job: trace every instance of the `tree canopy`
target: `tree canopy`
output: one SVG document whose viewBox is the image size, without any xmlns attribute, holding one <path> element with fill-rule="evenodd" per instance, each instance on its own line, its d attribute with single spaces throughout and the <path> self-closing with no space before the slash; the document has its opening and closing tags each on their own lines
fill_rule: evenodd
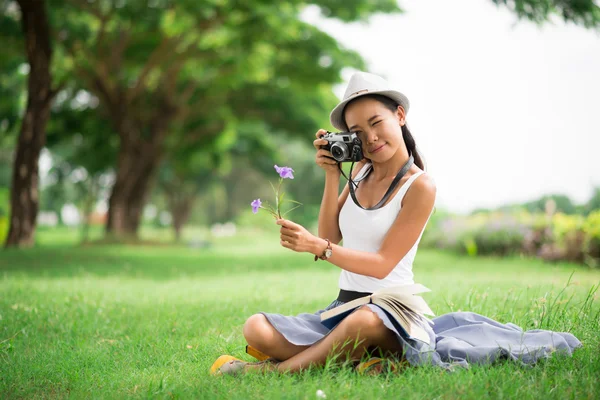
<svg viewBox="0 0 600 400">
<path fill-rule="evenodd" d="M 171 194 L 195 193 L 214 177 L 214 167 L 226 172 L 236 161 L 259 171 L 269 168 L 266 158 L 275 157 L 288 142 L 280 138 L 292 138 L 312 132 L 326 123 L 323 112 L 337 102 L 331 87 L 340 81 L 341 71 L 348 67 L 362 69 L 366 66 L 359 54 L 341 46 L 329 35 L 302 20 L 301 13 L 309 5 L 318 7 L 323 16 L 347 22 L 368 20 L 375 13 L 402 12 L 395 0 L 287 0 L 276 3 L 259 0 L 54 0 L 47 6 L 42 2 L 0 0 L 0 32 L 4 44 L 0 67 L 0 157 L 6 159 L 7 149 L 17 144 L 28 99 L 37 94 L 26 88 L 29 71 L 22 20 L 24 7 L 34 6 L 47 20 L 49 45 L 53 54 L 48 67 L 52 81 L 45 84 L 58 95 L 52 105 L 46 144 L 68 168 L 60 171 L 73 171 L 80 167 L 91 177 L 114 173 L 114 184 L 111 188 L 107 232 L 118 235 L 135 235 L 140 223 L 141 213 L 153 190 L 156 179 L 169 182 Z M 507 7 L 520 17 L 540 24 L 558 17 L 588 28 L 597 28 L 600 14 L 595 1 L 535 0 L 519 1 L 493 0 L 497 5 Z M 216 175 L 227 192 L 225 174 Z M 0 166 L 0 179 L 4 179 L 8 169 Z M 179 189 L 172 188 L 173 181 L 180 182 Z M 273 143 L 284 144 L 275 149 Z"/>
</svg>

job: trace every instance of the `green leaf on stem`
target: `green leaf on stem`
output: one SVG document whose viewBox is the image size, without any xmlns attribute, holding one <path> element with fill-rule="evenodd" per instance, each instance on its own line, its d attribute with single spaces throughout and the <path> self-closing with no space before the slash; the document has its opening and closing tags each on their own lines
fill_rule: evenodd
<svg viewBox="0 0 600 400">
<path fill-rule="evenodd" d="M 300 207 L 300 205 L 299 205 L 297 206 L 296 206 L 292 208 L 283 214 L 283 216 L 284 216 L 295 209 Z"/>
<path fill-rule="evenodd" d="M 303 204 L 299 202 L 294 200 L 287 200 L 288 202 L 295 203 L 301 205 Z"/>
</svg>

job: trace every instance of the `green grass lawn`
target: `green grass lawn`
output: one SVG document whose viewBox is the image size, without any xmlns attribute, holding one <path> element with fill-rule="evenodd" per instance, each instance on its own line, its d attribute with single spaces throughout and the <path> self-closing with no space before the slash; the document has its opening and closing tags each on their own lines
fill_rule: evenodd
<svg viewBox="0 0 600 400">
<path fill-rule="evenodd" d="M 598 398 L 600 391 L 600 351 L 598 286 L 600 271 L 570 264 L 546 264 L 536 260 L 521 259 L 467 258 L 421 248 L 414 267 L 416 279 L 433 290 L 424 296 L 438 316 L 449 311 L 470 310 L 504 322 L 513 322 L 527 329 L 538 328 L 573 332 L 585 345 L 570 358 L 557 356 L 530 369 L 507 362 L 448 373 L 436 368 L 410 368 L 402 373 L 363 377 L 348 368 L 329 368 L 292 375 L 257 375 L 238 377 L 213 377 L 208 374 L 209 367 L 218 356 L 226 353 L 250 360 L 244 352 L 243 323 L 248 316 L 259 311 L 293 314 L 316 311 L 328 304 L 337 294 L 338 268 L 325 262 L 314 262 L 309 254 L 296 254 L 279 247 L 277 238 L 253 232 L 244 232 L 233 238 L 214 240 L 210 249 L 196 249 L 184 246 L 73 246 L 77 235 L 64 231 L 40 232 L 40 246 L 27 251 L 0 251 L 0 398 L 300 398 L 315 399 L 319 388 L 331 399 L 346 398 Z"/>
</svg>

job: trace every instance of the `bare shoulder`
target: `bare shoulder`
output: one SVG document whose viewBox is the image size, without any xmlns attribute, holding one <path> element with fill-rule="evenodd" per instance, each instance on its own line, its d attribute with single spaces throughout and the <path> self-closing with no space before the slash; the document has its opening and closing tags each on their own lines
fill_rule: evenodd
<svg viewBox="0 0 600 400">
<path fill-rule="evenodd" d="M 434 180 L 428 173 L 424 173 L 415 180 L 411 186 L 411 188 L 417 189 L 417 191 L 431 193 L 435 194 L 436 190 L 436 185 Z"/>
<path fill-rule="evenodd" d="M 433 203 L 435 200 L 437 190 L 435 182 L 433 178 L 427 173 L 424 173 L 416 179 L 414 181 L 406 193 L 405 202 L 412 203 Z"/>
</svg>

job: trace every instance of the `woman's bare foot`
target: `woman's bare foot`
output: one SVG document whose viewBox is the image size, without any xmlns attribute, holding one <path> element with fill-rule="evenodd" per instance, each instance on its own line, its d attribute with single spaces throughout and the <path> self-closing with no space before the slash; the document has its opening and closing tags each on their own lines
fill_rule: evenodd
<svg viewBox="0 0 600 400">
<path fill-rule="evenodd" d="M 277 362 L 270 360 L 266 360 L 259 362 L 246 364 L 243 369 L 245 373 L 248 372 L 252 373 L 261 372 L 270 372 L 277 371 Z"/>
</svg>

